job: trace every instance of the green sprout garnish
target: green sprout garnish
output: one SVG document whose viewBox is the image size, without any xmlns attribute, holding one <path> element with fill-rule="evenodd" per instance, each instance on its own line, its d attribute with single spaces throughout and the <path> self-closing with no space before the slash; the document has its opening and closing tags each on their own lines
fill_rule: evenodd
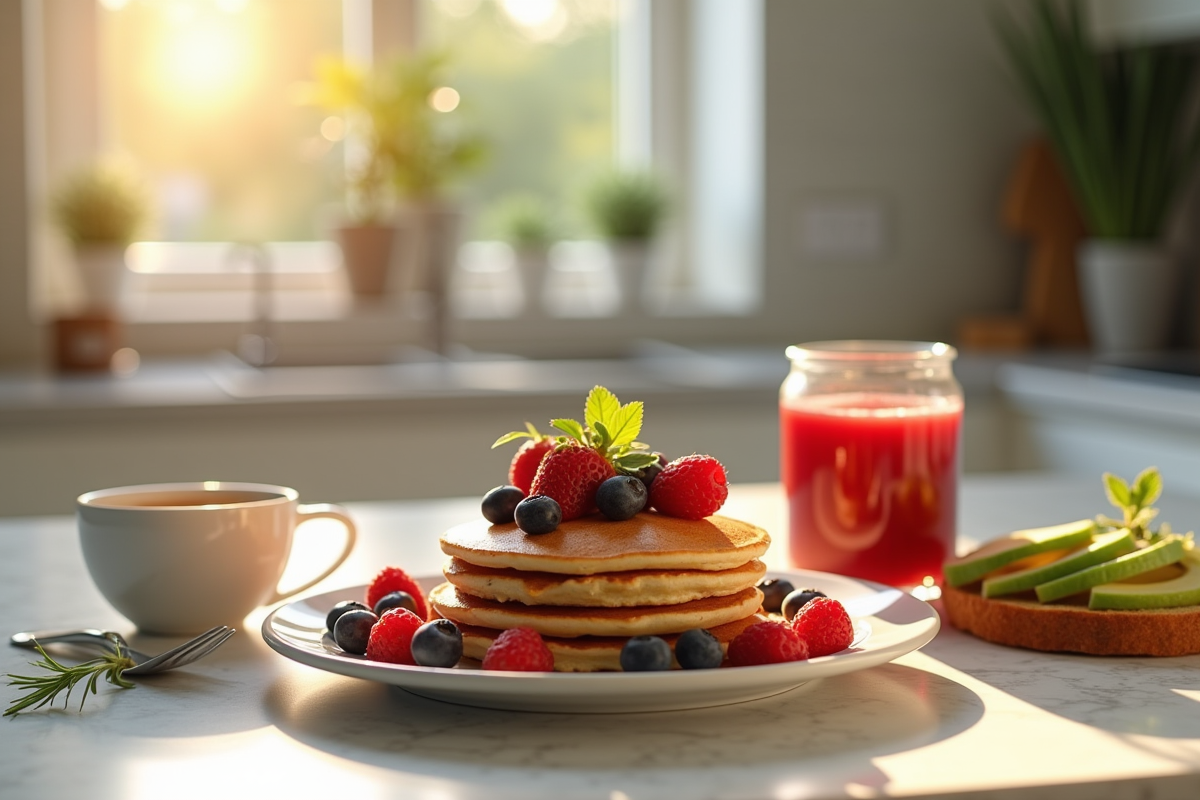
<svg viewBox="0 0 1200 800">
<path fill-rule="evenodd" d="M 115 641 L 117 651 L 74 666 L 63 665 L 47 654 L 41 646 L 35 642 L 35 647 L 42 657 L 41 661 L 29 663 L 33 667 L 45 670 L 49 673 L 30 676 L 8 674 L 9 686 L 17 686 L 28 693 L 12 702 L 2 716 L 15 716 L 31 707 L 36 709 L 53 702 L 58 695 L 65 691 L 64 708 L 69 701 L 71 691 L 81 681 L 87 678 L 80 706 L 81 710 L 89 692 L 96 695 L 99 680 L 102 675 L 109 683 L 122 688 L 134 688 L 134 684 L 123 677 L 124 670 L 135 666 L 135 662 L 121 652 L 120 643 Z"/>
<path fill-rule="evenodd" d="M 1152 505 L 1162 494 L 1162 479 L 1157 467 L 1148 467 L 1140 473 L 1131 484 L 1118 476 L 1107 472 L 1102 475 L 1107 498 L 1121 513 L 1120 519 L 1102 515 L 1096 517 L 1097 524 L 1103 527 L 1117 529 L 1126 528 L 1142 543 L 1149 544 L 1171 538 L 1182 538 L 1186 547 L 1191 550 L 1193 533 L 1179 534 L 1173 533 L 1169 523 L 1162 523 L 1156 531 L 1151 529 L 1150 524 L 1158 515 L 1159 511 Z"/>
</svg>

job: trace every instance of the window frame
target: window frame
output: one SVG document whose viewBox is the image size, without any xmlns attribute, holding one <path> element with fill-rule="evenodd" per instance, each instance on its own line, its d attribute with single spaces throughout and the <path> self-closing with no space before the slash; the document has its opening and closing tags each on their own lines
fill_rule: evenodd
<svg viewBox="0 0 1200 800">
<path fill-rule="evenodd" d="M 625 351 L 642 339 L 663 339 L 682 344 L 753 340 L 786 321 L 763 319 L 777 304 L 764 302 L 772 277 L 762 256 L 764 179 L 762 162 L 764 9 L 762 0 L 725 4 L 718 0 L 624 0 L 627 12 L 642 21 L 644 37 L 626 50 L 622 63 L 649 67 L 649 78 L 627 70 L 616 77 L 624 91 L 622 113 L 633 107 L 649 114 L 649 125 L 625 126 L 620 137 L 622 162 L 633 166 L 655 165 L 679 188 L 671 226 L 659 244 L 661 271 L 648 298 L 652 310 L 634 310 L 617 318 L 518 317 L 502 319 L 457 318 L 451 321 L 451 339 L 472 350 L 499 350 L 532 357 L 608 355 Z M 43 210 L 47 176 L 63 163 L 102 151 L 99 98 L 84 87 L 73 99 L 45 88 L 63 84 L 63 75 L 96 74 L 77 65 L 95 57 L 97 14 L 105 13 L 96 0 L 58 0 L 53 4 L 25 4 L 26 13 L 40 15 L 26 30 L 44 32 L 68 14 L 70 43 L 26 47 L 26 62 L 38 60 L 29 95 L 44 92 L 44 109 L 32 98 L 26 105 L 27 123 L 44 137 L 53 128 L 70 130 L 69 139 L 47 141 L 44 154 L 30 148 L 34 302 L 34 317 L 48 319 L 72 293 L 67 255 L 50 230 Z M 428 331 L 420 312 L 392 307 L 359 308 L 337 319 L 271 319 L 272 330 L 282 346 L 300 350 L 319 347 L 350 350 L 425 343 Z M 229 348 L 254 320 L 196 321 L 134 321 L 126 325 L 129 345 L 150 357 L 205 353 Z M 413 0 L 346 0 L 374 19 L 369 44 L 363 31 L 352 32 L 360 48 L 380 52 L 415 45 L 418 7 Z M 732 56 L 751 63 L 735 86 L 714 87 L 696 79 L 722 67 L 706 43 L 724 6 L 737 7 L 744 24 Z M 728 159 L 715 156 L 732 143 L 751 146 L 736 159 L 740 226 L 730 234 L 723 220 L 716 174 Z M 696 123 L 720 116 L 731 102 L 744 119 L 702 136 L 695 135 Z M 736 293 L 724 276 L 722 260 L 740 265 Z M 67 50 L 78 63 L 74 69 L 53 60 Z M 630 97 L 630 87 L 643 90 Z"/>
</svg>

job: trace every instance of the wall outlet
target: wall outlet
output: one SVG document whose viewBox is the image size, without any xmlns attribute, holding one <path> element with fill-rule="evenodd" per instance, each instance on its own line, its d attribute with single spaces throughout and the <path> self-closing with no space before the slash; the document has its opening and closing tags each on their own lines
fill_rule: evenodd
<svg viewBox="0 0 1200 800">
<path fill-rule="evenodd" d="M 880 260 L 885 256 L 887 248 L 886 214 L 883 201 L 876 198 L 820 198 L 804 202 L 800 207 L 797 231 L 797 243 L 800 255 L 806 258 L 839 261 L 867 262 Z"/>
</svg>

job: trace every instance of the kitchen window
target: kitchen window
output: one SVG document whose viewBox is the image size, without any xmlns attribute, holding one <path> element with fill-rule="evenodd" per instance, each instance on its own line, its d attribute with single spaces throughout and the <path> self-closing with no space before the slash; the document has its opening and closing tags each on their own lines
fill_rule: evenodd
<svg viewBox="0 0 1200 800">
<path fill-rule="evenodd" d="M 338 266 L 340 253 L 327 232 L 344 176 L 346 143 L 328 113 L 292 102 L 295 83 L 310 76 L 317 55 L 340 52 L 358 60 L 423 43 L 464 46 L 450 81 L 462 92 L 462 113 L 496 136 L 490 166 L 461 185 L 472 222 L 453 277 L 453 339 L 479 349 L 493 346 L 534 355 L 572 348 L 597 348 L 597 332 L 605 332 L 604 350 L 643 336 L 687 340 L 712 331 L 711 320 L 751 320 L 760 302 L 761 130 L 761 6 L 700 0 L 126 0 L 62 0 L 40 6 L 42 114 L 45 151 L 39 161 L 41 195 L 75 163 L 120 148 L 153 165 L 158 212 L 156 240 L 136 243 L 127 254 L 136 277 L 127 308 L 131 341 L 146 354 L 202 352 L 228 347 L 265 310 L 254 286 L 269 271 L 269 323 L 284 347 L 360 350 L 421 343 L 428 313 L 419 296 L 377 307 L 354 302 Z M 614 307 L 605 259 L 578 219 L 567 219 L 549 292 L 562 312 L 534 319 L 523 313 L 504 248 L 488 240 L 487 213 L 507 192 L 534 189 L 564 210 L 572 207 L 580 176 L 610 163 L 654 168 L 669 179 L 674 192 L 669 229 L 659 244 L 647 311 L 611 324 Z M 41 218 L 35 308 L 48 317 L 72 295 L 66 255 Z M 566 125 L 572 153 L 549 152 L 546 137 L 522 136 L 520 122 L 531 132 Z"/>
</svg>

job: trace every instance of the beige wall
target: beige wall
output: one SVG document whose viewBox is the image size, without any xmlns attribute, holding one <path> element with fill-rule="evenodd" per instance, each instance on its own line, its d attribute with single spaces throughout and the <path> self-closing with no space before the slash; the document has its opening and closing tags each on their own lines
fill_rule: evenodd
<svg viewBox="0 0 1200 800">
<path fill-rule="evenodd" d="M 965 314 L 1016 310 L 1022 274 L 1021 246 L 1000 230 L 998 208 L 1018 147 L 1034 128 L 1006 74 L 987 19 L 992 4 L 973 0 L 803 0 L 799 2 L 768 0 L 766 27 L 766 187 L 765 251 L 767 260 L 780 267 L 781 285 L 768 294 L 768 302 L 792 309 L 791 339 L 852 337 L 944 339 L 953 337 L 956 321 Z M 877 198 L 886 210 L 888 241 L 883 258 L 871 263 L 839 265 L 801 257 L 796 242 L 796 220 L 801 204 L 812 198 L 846 196 Z"/>
</svg>

